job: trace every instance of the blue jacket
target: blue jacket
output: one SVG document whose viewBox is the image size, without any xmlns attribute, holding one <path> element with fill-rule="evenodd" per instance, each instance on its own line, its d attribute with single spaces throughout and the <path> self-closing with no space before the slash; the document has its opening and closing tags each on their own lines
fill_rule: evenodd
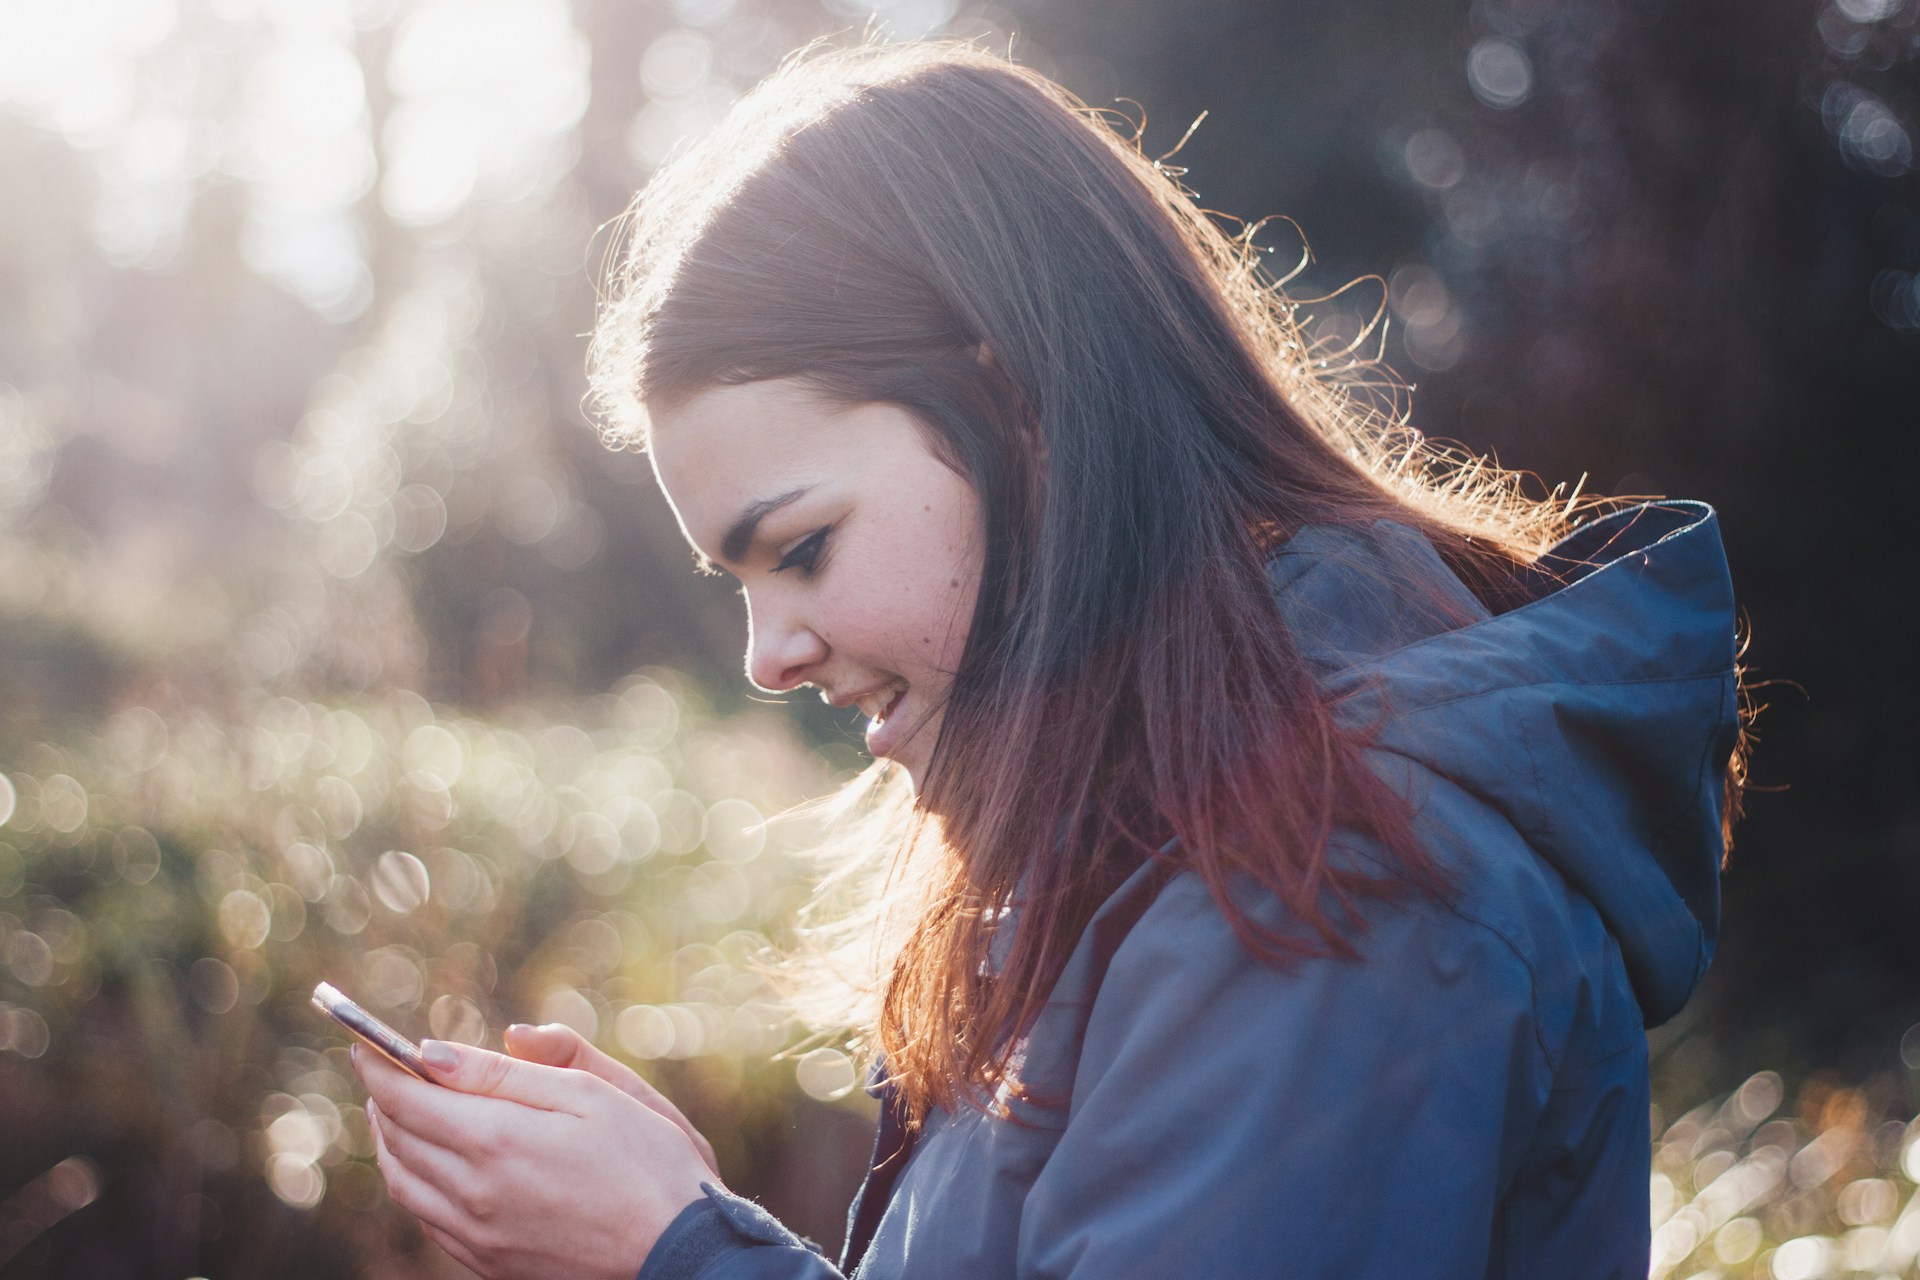
<svg viewBox="0 0 1920 1280">
<path fill-rule="evenodd" d="M 1014 1101 L 1014 1119 L 936 1111 L 912 1141 L 886 1108 L 874 1171 L 852 1211 L 846 1268 L 862 1280 L 1163 1277 L 1645 1277 L 1648 1263 L 1649 1088 L 1644 1030 L 1676 1013 L 1706 969 L 1717 928 L 1723 776 L 1737 735 L 1732 594 L 1713 512 L 1695 503 L 1664 503 L 1621 512 L 1576 532 L 1528 580 L 1528 603 L 1491 618 L 1416 532 L 1382 523 L 1365 535 L 1311 527 L 1285 545 L 1270 570 L 1284 618 L 1350 723 L 1378 726 L 1373 763 L 1414 801 L 1419 834 L 1462 886 L 1451 900 L 1368 906 L 1360 961 L 1317 960 L 1279 971 L 1250 957 L 1196 876 L 1145 867 L 1111 897 L 1087 928 L 1026 1045 L 1023 1080 L 1066 1101 L 1052 1110 Z M 753 1203 L 714 1190 L 678 1217 L 650 1254 L 640 1280 L 821 1280 L 842 1274 Z M 1250 892 L 1244 904 L 1270 926 L 1286 925 L 1273 899 Z M 1370 860 L 1364 841 L 1344 838 L 1337 856 Z"/>
</svg>

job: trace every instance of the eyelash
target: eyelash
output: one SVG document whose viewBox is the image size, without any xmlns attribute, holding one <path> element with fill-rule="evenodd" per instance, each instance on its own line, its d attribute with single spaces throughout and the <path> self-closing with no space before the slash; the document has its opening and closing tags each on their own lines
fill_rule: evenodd
<svg viewBox="0 0 1920 1280">
<path fill-rule="evenodd" d="M 812 576 L 818 569 L 828 536 L 832 530 L 832 526 L 822 526 L 790 549 L 773 569 L 774 574 L 797 568 L 806 576 Z"/>
</svg>

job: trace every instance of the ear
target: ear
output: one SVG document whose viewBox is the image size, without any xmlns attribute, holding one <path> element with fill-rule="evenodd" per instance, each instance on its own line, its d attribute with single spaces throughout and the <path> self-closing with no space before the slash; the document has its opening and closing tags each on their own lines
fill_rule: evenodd
<svg viewBox="0 0 1920 1280">
<path fill-rule="evenodd" d="M 1047 441 L 1029 411 L 1022 414 L 1030 442 L 1036 450 L 1037 460 L 1043 471 L 1047 463 L 1049 451 Z M 996 374 L 1002 373 L 989 343 L 983 339 L 974 347 L 974 358 L 981 367 Z"/>
</svg>

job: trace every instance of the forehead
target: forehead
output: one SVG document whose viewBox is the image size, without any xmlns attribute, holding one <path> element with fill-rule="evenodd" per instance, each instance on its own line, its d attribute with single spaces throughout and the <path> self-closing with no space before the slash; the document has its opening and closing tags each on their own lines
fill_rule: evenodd
<svg viewBox="0 0 1920 1280">
<path fill-rule="evenodd" d="M 650 451 L 656 476 L 690 540 L 707 555 L 715 555 L 724 531 L 746 506 L 802 488 L 856 484 L 895 461 L 901 448 L 922 450 L 917 430 L 902 427 L 904 413 L 890 406 L 850 406 L 825 398 L 798 379 L 778 379 L 710 388 L 653 417 Z"/>
<path fill-rule="evenodd" d="M 784 379 L 708 388 L 666 410 L 651 415 L 649 449 L 663 484 L 673 494 L 753 475 L 764 466 L 787 466 L 799 455 L 820 448 L 821 420 L 830 415 L 833 408 L 797 380 Z"/>
</svg>

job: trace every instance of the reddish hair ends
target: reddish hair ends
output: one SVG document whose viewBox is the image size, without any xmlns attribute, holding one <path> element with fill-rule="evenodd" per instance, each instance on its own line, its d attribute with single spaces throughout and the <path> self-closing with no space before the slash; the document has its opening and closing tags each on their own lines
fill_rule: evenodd
<svg viewBox="0 0 1920 1280">
<path fill-rule="evenodd" d="M 879 950 L 865 1026 L 916 1120 L 931 1106 L 985 1105 L 1087 920 L 1122 878 L 1162 852 L 1202 877 L 1249 949 L 1270 962 L 1357 951 L 1353 906 L 1366 897 L 1445 893 L 1446 877 L 1413 837 L 1408 804 L 1366 764 L 1364 734 L 1341 727 L 1282 621 L 1265 572 L 1272 551 L 1302 527 L 1397 521 L 1423 532 L 1462 579 L 1498 612 L 1501 584 L 1569 528 L 1576 507 L 1525 496 L 1514 476 L 1434 448 L 1336 369 L 1299 328 L 1294 303 L 1260 268 L 1249 236 L 1229 234 L 1125 134 L 1039 75 L 965 46 L 877 45 L 803 55 L 744 98 L 715 133 L 661 170 L 638 199 L 593 349 L 596 396 L 610 436 L 644 444 L 647 414 L 713 385 L 795 375 L 847 403 L 886 401 L 910 409 L 936 451 L 979 492 L 987 534 L 981 590 L 937 747 L 906 824 L 893 826 L 873 874 L 890 886 L 891 941 Z M 1370 836 L 1387 861 L 1367 871 L 1329 857 L 1341 829 Z M 1278 897 L 1299 929 L 1262 929 L 1241 905 L 1250 886 Z"/>
</svg>

